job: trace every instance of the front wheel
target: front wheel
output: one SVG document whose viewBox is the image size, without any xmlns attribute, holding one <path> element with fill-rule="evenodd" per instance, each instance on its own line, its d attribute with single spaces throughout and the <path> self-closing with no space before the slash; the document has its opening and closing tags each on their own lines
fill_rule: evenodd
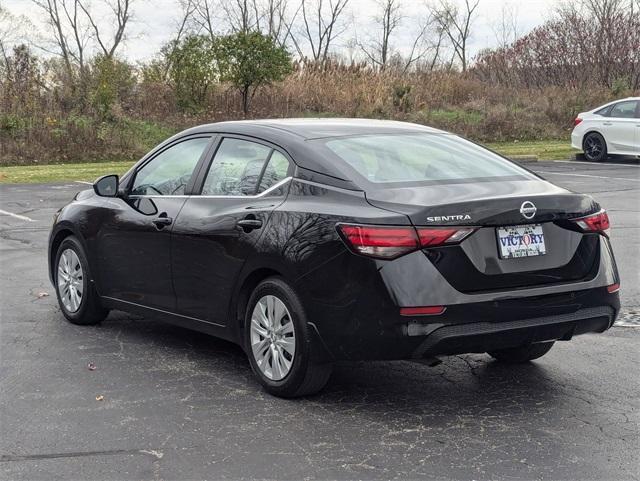
<svg viewBox="0 0 640 481">
<path fill-rule="evenodd" d="M 512 364 L 524 363 L 541 357 L 550 351 L 554 344 L 552 340 L 551 342 L 547 342 L 531 344 L 523 347 L 503 349 L 489 352 L 489 354 L 497 360 L 501 362 Z"/>
<path fill-rule="evenodd" d="M 271 277 L 261 282 L 254 290 L 249 300 L 245 317 L 245 347 L 253 371 L 260 382 L 269 393 L 281 397 L 295 397 L 313 394 L 322 389 L 328 380 L 332 369 L 331 364 L 321 364 L 313 362 L 311 358 L 311 345 L 312 339 L 306 316 L 299 297 L 291 286 L 279 277 Z"/>
<path fill-rule="evenodd" d="M 607 156 L 607 146 L 604 137 L 598 133 L 592 132 L 586 136 L 583 142 L 583 149 L 585 158 L 590 161 L 600 162 L 606 160 Z"/>
<path fill-rule="evenodd" d="M 92 325 L 101 322 L 109 312 L 101 306 L 99 297 L 90 278 L 88 262 L 82 245 L 76 237 L 70 236 L 62 241 L 58 249 L 56 256 L 54 276 L 58 302 L 64 316 L 72 323 L 82 325 Z"/>
</svg>

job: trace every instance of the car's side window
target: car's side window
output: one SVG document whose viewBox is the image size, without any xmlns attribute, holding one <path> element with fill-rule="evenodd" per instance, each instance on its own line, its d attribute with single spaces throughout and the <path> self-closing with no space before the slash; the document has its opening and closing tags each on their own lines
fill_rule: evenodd
<svg viewBox="0 0 640 481">
<path fill-rule="evenodd" d="M 258 193 L 263 192 L 287 177 L 290 167 L 290 162 L 281 152 L 274 150 L 273 154 L 272 154 L 266 167 L 258 189 Z"/>
<path fill-rule="evenodd" d="M 610 117 L 619 118 L 635 118 L 636 107 L 637 105 L 637 101 L 627 101 L 623 102 L 620 102 L 614 105 L 609 115 Z"/>
<path fill-rule="evenodd" d="M 236 196 L 255 195 L 259 178 L 265 163 L 272 149 L 264 145 L 245 140 L 230 138 L 224 138 L 218 148 L 204 182 L 202 195 L 231 195 Z"/>
<path fill-rule="evenodd" d="M 135 195 L 182 195 L 200 158 L 204 152 L 210 140 L 209 136 L 185 140 L 172 146 L 159 154 L 141 168 L 136 174 L 130 194 Z"/>
</svg>

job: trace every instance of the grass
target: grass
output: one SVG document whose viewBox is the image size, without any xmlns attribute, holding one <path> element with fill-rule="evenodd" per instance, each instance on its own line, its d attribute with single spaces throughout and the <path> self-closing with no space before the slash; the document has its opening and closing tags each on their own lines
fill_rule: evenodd
<svg viewBox="0 0 640 481">
<path fill-rule="evenodd" d="M 29 166 L 14 166 L 0 167 L 0 183 L 48 183 L 78 181 L 84 181 L 91 182 L 103 175 L 112 173 L 123 174 L 133 165 L 133 161 L 121 161 L 117 162 L 89 163 L 56 164 Z M 486 146 L 506 156 L 535 155 L 541 160 L 561 160 L 568 159 L 577 152 L 571 147 L 569 142 L 564 140 L 550 140 L 546 141 L 527 141 L 488 143 Z"/>
<path fill-rule="evenodd" d="M 546 140 L 544 141 L 528 141 L 506 142 L 491 143 L 485 144 L 488 148 L 508 157 L 510 156 L 533 155 L 537 156 L 539 160 L 566 160 L 572 158 L 578 152 L 572 148 L 568 140 Z"/>
<path fill-rule="evenodd" d="M 89 163 L 57 164 L 28 166 L 16 166 L 0 167 L 0 183 L 48 183 L 78 181 L 84 181 L 91 182 L 100 176 L 112 173 L 123 174 L 135 163 L 131 161 L 121 161 L 119 162 Z"/>
</svg>

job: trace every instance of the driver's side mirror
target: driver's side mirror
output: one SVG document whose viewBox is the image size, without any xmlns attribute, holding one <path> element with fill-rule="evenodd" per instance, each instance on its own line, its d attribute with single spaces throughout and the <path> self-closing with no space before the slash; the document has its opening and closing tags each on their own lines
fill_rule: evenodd
<svg viewBox="0 0 640 481">
<path fill-rule="evenodd" d="M 107 197 L 115 197 L 118 195 L 119 183 L 119 176 L 115 174 L 112 174 L 101 177 L 93 183 L 93 189 L 98 196 Z"/>
</svg>

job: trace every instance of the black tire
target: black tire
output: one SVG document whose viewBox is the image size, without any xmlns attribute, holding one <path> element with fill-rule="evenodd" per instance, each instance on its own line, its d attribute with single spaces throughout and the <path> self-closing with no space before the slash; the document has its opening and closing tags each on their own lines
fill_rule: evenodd
<svg viewBox="0 0 640 481">
<path fill-rule="evenodd" d="M 589 161 L 599 162 L 607 160 L 607 145 L 603 136 L 596 132 L 593 132 L 584 137 L 583 144 L 583 150 L 585 158 Z"/>
<path fill-rule="evenodd" d="M 306 314 L 299 297 L 291 286 L 280 277 L 270 277 L 259 283 L 250 296 L 245 315 L 244 338 L 246 352 L 255 375 L 267 392 L 278 397 L 291 398 L 315 394 L 325 386 L 330 376 L 332 369 L 332 363 L 317 363 L 312 361 L 311 356 L 313 338 L 311 330 L 308 325 Z M 295 351 L 289 373 L 280 380 L 275 381 L 267 377 L 258 366 L 251 345 L 251 318 L 255 307 L 259 300 L 268 295 L 274 296 L 283 302 L 289 312 L 294 329 L 295 337 Z"/>
<path fill-rule="evenodd" d="M 552 340 L 551 342 L 547 342 L 531 344 L 523 347 L 505 349 L 494 351 L 488 353 L 497 360 L 501 362 L 512 364 L 524 363 L 541 357 L 550 351 L 554 344 Z"/>
<path fill-rule="evenodd" d="M 94 284 L 90 282 L 91 276 L 88 262 L 82 245 L 78 239 L 74 236 L 69 236 L 62 241 L 57 251 L 53 268 L 56 294 L 59 306 L 63 314 L 68 321 L 74 324 L 81 325 L 94 325 L 99 323 L 107 317 L 109 311 L 101 306 L 100 300 L 95 288 Z M 77 256 L 82 268 L 82 280 L 83 290 L 80 305 L 76 311 L 72 312 L 65 306 L 62 300 L 58 281 L 59 273 L 58 269 L 60 258 L 64 252 L 70 248 Z"/>
</svg>

